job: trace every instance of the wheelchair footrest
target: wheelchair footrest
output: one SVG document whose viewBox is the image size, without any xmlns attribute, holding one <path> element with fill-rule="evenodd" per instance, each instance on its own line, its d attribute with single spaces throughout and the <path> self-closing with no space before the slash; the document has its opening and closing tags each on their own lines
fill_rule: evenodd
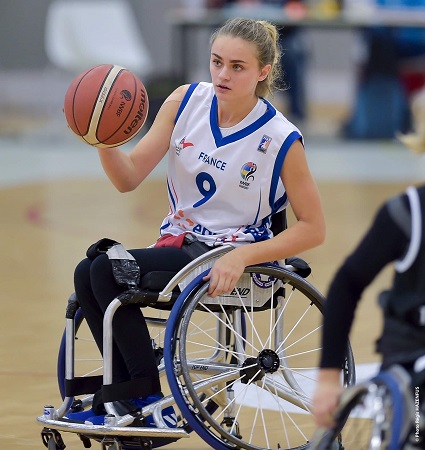
<svg viewBox="0 0 425 450">
<path fill-rule="evenodd" d="M 108 436 L 142 436 L 160 438 L 175 438 L 173 439 L 187 438 L 190 436 L 186 431 L 181 428 L 165 428 L 143 427 L 125 426 L 127 427 L 118 426 L 90 425 L 87 423 L 81 423 L 67 422 L 59 420 L 53 420 L 47 419 L 43 416 L 37 417 L 37 421 L 43 423 L 46 429 L 55 434 L 55 431 L 71 432 L 93 437 Z"/>
</svg>

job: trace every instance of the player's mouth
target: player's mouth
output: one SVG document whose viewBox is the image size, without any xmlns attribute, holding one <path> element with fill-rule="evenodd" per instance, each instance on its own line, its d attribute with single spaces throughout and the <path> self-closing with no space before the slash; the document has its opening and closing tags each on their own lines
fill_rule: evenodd
<svg viewBox="0 0 425 450">
<path fill-rule="evenodd" d="M 217 87 L 218 89 L 223 90 L 229 90 L 231 89 L 226 86 L 221 84 L 218 84 Z"/>
</svg>

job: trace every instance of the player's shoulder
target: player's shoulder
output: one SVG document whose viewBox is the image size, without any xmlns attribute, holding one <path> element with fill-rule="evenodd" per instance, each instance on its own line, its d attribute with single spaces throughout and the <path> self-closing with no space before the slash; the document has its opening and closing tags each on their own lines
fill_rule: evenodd
<svg viewBox="0 0 425 450">
<path fill-rule="evenodd" d="M 178 87 L 167 97 L 166 102 L 169 101 L 175 101 L 182 102 L 184 98 L 189 89 L 190 85 L 191 84 L 183 84 L 185 85 L 181 85 Z"/>
<path fill-rule="evenodd" d="M 212 89 L 212 83 L 200 82 L 199 83 L 185 84 L 179 86 L 168 96 L 167 100 L 178 101 L 183 101 L 187 94 L 192 92 L 196 90 L 196 91 L 200 91 L 204 92 L 204 91 Z M 202 93 L 199 95 L 203 95 Z"/>
</svg>

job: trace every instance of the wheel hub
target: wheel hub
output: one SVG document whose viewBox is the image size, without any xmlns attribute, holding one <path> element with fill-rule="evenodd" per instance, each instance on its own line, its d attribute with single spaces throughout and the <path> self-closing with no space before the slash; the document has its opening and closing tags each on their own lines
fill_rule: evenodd
<svg viewBox="0 0 425 450">
<path fill-rule="evenodd" d="M 259 354 L 257 359 L 258 363 L 262 370 L 266 373 L 273 373 L 277 371 L 279 367 L 280 361 L 278 356 L 276 352 L 270 349 L 263 349 Z"/>
<path fill-rule="evenodd" d="M 269 373 L 273 373 L 277 371 L 279 367 L 280 363 L 279 357 L 276 352 L 270 349 L 264 349 L 258 354 L 257 358 L 253 357 L 250 357 L 245 360 L 243 364 L 240 372 L 241 378 L 241 383 L 247 384 L 261 380 L 265 374 Z"/>
</svg>

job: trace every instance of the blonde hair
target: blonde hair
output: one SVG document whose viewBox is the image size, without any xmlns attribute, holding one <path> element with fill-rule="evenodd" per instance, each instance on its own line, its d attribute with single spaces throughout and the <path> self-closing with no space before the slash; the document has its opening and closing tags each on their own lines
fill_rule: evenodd
<svg viewBox="0 0 425 450">
<path fill-rule="evenodd" d="M 398 139 L 405 145 L 417 153 L 421 153 L 425 152 L 425 88 L 424 88 L 413 97 L 411 105 L 412 116 L 414 125 L 414 130 L 412 133 L 404 134 L 398 134 Z"/>
<path fill-rule="evenodd" d="M 270 63 L 271 69 L 267 77 L 262 81 L 257 82 L 256 95 L 260 97 L 265 97 L 279 87 L 277 86 L 281 77 L 279 62 L 281 55 L 280 49 L 278 43 L 278 31 L 276 27 L 268 21 L 240 18 L 235 18 L 229 20 L 220 28 L 213 33 L 210 40 L 211 46 L 218 36 L 225 36 L 238 37 L 255 45 L 257 50 L 257 58 L 261 69 Z"/>
</svg>

